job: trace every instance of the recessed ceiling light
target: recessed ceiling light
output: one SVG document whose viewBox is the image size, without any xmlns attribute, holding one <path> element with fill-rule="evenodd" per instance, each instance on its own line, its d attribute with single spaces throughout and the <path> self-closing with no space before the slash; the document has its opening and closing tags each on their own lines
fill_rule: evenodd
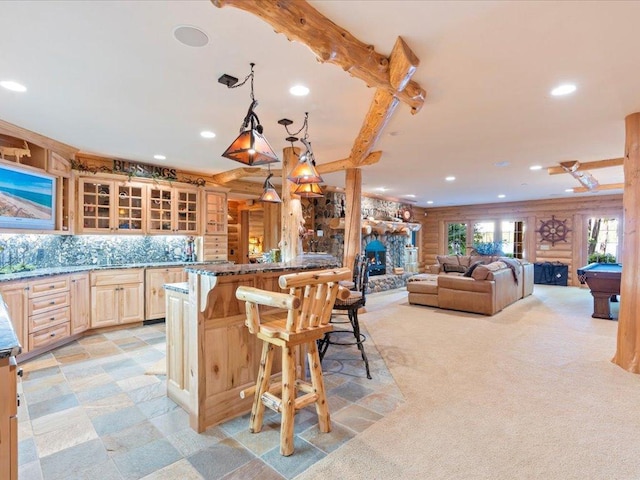
<svg viewBox="0 0 640 480">
<path fill-rule="evenodd" d="M 564 192 L 570 193 L 574 193 L 574 189 L 573 188 L 569 188 L 564 190 L 566 191 Z"/>
<path fill-rule="evenodd" d="M 552 90 L 551 93 L 552 96 L 562 96 L 570 94 L 576 91 L 576 85 L 572 84 L 562 84 Z"/>
<path fill-rule="evenodd" d="M 414 194 L 407 194 L 403 196 L 406 196 L 404 197 L 411 198 L 416 198 L 416 195 Z"/>
<path fill-rule="evenodd" d="M 390 190 L 385 187 L 380 187 L 375 189 L 378 191 L 383 192 L 389 191 L 387 190 Z"/>
<path fill-rule="evenodd" d="M 542 166 L 538 165 L 532 165 L 534 166 L 530 166 L 529 169 L 533 171 L 541 170 L 542 168 Z"/>
<path fill-rule="evenodd" d="M 290 88 L 290 93 L 295 96 L 305 96 L 309 94 L 309 88 L 305 86 L 301 85 L 297 85 Z"/>
<path fill-rule="evenodd" d="M 500 161 L 493 164 L 497 167 L 505 167 L 509 165 L 511 163 L 508 161 Z"/>
<path fill-rule="evenodd" d="M 166 156 L 161 154 L 155 154 L 153 158 L 157 160 L 165 160 L 166 158 Z"/>
<path fill-rule="evenodd" d="M 0 86 L 4 87 L 6 89 L 16 92 L 24 92 L 28 89 L 25 86 L 17 82 L 8 80 L 6 81 L 0 81 Z"/>
<path fill-rule="evenodd" d="M 507 196 L 504 194 L 500 194 L 499 193 L 498 198 L 504 198 Z"/>
<path fill-rule="evenodd" d="M 181 43 L 188 46 L 195 47 L 200 47 L 204 46 L 208 43 L 209 39 L 207 35 L 201 30 L 195 27 L 186 25 L 182 25 L 175 28 L 173 33 L 175 38 Z"/>
<path fill-rule="evenodd" d="M 457 178 L 454 176 L 448 176 L 444 179 L 447 181 L 453 181 Z"/>
<path fill-rule="evenodd" d="M 200 132 L 201 137 L 210 139 L 211 138 L 215 138 L 216 136 L 217 135 L 213 132 L 209 131 L 204 131 Z"/>
<path fill-rule="evenodd" d="M 432 204 L 435 202 L 431 200 L 429 200 L 428 202 L 427 200 L 427 204 Z"/>
</svg>

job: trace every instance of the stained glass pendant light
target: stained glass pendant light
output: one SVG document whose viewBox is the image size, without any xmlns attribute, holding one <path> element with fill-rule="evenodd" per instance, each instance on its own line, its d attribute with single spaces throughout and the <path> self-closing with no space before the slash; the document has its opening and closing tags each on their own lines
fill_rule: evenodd
<svg viewBox="0 0 640 480">
<path fill-rule="evenodd" d="M 251 93 L 251 103 L 240 128 L 240 134 L 225 151 L 221 156 L 251 166 L 267 164 L 273 163 L 279 160 L 269 143 L 263 135 L 263 128 L 255 111 L 258 103 L 254 96 L 254 69 L 255 64 L 251 63 L 251 72 L 242 83 L 236 85 L 237 79 L 225 74 L 218 79 L 219 82 L 224 84 L 229 88 L 236 88 L 242 86 L 250 79 Z"/>
<path fill-rule="evenodd" d="M 264 202 L 273 203 L 283 203 L 273 185 L 271 184 L 270 179 L 273 175 L 270 171 L 266 179 L 263 186 L 263 192 L 258 201 Z"/>
<path fill-rule="evenodd" d="M 308 198 L 315 197 L 323 197 L 323 193 L 320 187 L 317 183 L 301 183 L 296 186 L 291 193 L 299 196 Z"/>
</svg>

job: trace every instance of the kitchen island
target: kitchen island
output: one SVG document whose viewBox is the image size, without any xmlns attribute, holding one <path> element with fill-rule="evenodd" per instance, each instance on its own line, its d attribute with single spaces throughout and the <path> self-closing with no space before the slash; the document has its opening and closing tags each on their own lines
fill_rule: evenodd
<svg viewBox="0 0 640 480">
<path fill-rule="evenodd" d="M 336 258 L 326 255 L 304 255 L 291 262 L 284 263 L 232 264 L 201 267 L 188 267 L 188 292 L 184 290 L 185 285 L 175 284 L 167 287 L 167 354 L 168 374 L 167 379 L 168 395 L 189 412 L 191 427 L 198 432 L 250 411 L 253 398 L 240 398 L 240 391 L 255 386 L 262 346 L 254 335 L 250 335 L 245 325 L 245 307 L 243 302 L 236 299 L 235 292 L 238 286 L 244 285 L 272 291 L 281 291 L 278 285 L 279 275 L 335 267 L 340 265 Z M 302 354 L 298 359 L 299 371 L 302 375 Z M 182 322 L 175 322 L 175 316 L 183 316 Z M 272 371 L 279 372 L 279 361 Z M 188 298 L 188 306 L 183 302 Z M 273 308 L 271 314 L 278 312 Z"/>
</svg>

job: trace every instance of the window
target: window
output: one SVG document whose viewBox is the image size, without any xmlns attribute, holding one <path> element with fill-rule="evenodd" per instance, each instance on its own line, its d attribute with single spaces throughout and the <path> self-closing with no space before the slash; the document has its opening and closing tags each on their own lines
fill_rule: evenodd
<svg viewBox="0 0 640 480">
<path fill-rule="evenodd" d="M 587 223 L 588 233 L 588 262 L 617 263 L 619 239 L 618 234 L 620 223 L 617 218 L 589 218 Z"/>
<path fill-rule="evenodd" d="M 494 233 L 495 227 L 495 222 L 481 222 L 474 224 L 473 239 L 475 243 L 487 243 L 494 242 L 495 237 Z"/>
<path fill-rule="evenodd" d="M 515 258 L 523 258 L 524 244 L 524 222 L 520 221 L 501 221 L 501 228 L 503 245 L 502 249 L 505 255 Z"/>
<path fill-rule="evenodd" d="M 465 223 L 450 223 L 447 225 L 448 229 L 448 254 L 462 255 L 466 254 L 467 227 Z"/>
</svg>

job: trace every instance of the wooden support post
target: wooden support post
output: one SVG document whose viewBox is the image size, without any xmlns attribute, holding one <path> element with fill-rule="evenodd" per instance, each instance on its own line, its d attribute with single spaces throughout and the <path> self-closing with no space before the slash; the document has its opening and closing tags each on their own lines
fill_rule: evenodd
<svg viewBox="0 0 640 480">
<path fill-rule="evenodd" d="M 278 247 L 280 230 L 281 228 L 281 217 L 280 208 L 281 204 L 265 202 L 263 204 L 263 211 L 264 215 L 263 219 L 264 225 L 263 251 L 265 252 Z"/>
<path fill-rule="evenodd" d="M 300 197 L 291 194 L 292 184 L 287 178 L 288 175 L 298 161 L 298 157 L 300 149 L 296 147 L 288 147 L 283 149 L 282 176 L 281 231 L 280 246 L 283 262 L 289 262 L 295 259 L 298 255 L 302 254 L 302 241 L 300 237 L 300 229 L 304 224 Z"/>
<path fill-rule="evenodd" d="M 361 221 L 362 221 L 361 206 L 362 172 L 360 168 L 352 168 L 346 170 L 345 190 L 346 194 L 345 230 L 344 239 L 343 267 L 353 268 L 355 256 L 360 253 L 362 240 Z"/>
<path fill-rule="evenodd" d="M 625 117 L 626 135 L 624 170 L 625 186 L 623 196 L 624 225 L 623 232 L 622 271 L 619 315 L 618 324 L 617 347 L 616 353 L 612 361 L 621 367 L 633 373 L 640 373 L 640 306 L 638 302 L 640 291 L 640 278 L 637 274 L 640 264 L 640 232 L 638 232 L 640 215 L 640 113 L 635 113 Z"/>
</svg>

